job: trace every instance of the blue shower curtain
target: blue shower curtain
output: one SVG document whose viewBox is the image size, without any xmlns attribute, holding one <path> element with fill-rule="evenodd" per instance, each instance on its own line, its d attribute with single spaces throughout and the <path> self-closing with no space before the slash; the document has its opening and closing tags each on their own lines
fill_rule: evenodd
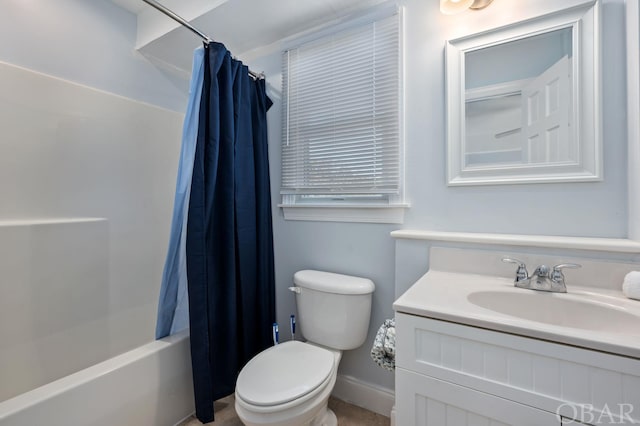
<svg viewBox="0 0 640 426">
<path fill-rule="evenodd" d="M 267 140 L 266 113 L 272 103 L 266 94 L 264 80 L 255 81 L 249 76 L 247 67 L 233 58 L 223 44 L 211 43 L 204 49 L 202 86 L 186 225 L 186 271 L 188 290 L 189 320 L 196 415 L 201 422 L 213 421 L 213 401 L 233 393 L 238 372 L 250 358 L 271 344 L 271 325 L 275 319 L 275 286 Z"/>
<path fill-rule="evenodd" d="M 171 228 L 169 247 L 163 273 L 156 325 L 156 338 L 159 339 L 187 328 L 189 319 L 187 289 L 186 260 L 186 231 L 187 217 L 198 129 L 199 115 L 204 73 L 204 50 L 201 46 L 194 53 L 189 99 L 183 127 L 181 152 Z"/>
</svg>

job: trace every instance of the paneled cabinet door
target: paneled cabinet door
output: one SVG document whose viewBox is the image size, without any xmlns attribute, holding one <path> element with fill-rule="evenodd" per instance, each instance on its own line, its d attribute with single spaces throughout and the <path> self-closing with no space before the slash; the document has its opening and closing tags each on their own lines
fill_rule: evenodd
<svg viewBox="0 0 640 426">
<path fill-rule="evenodd" d="M 397 415 L 396 424 L 403 426 L 560 426 L 560 419 L 554 414 L 491 395 L 398 368 L 396 368 L 396 407 Z"/>
<path fill-rule="evenodd" d="M 581 425 L 592 426 L 592 425 L 575 420 L 570 419 L 563 417 L 562 417 L 561 421 L 561 425 L 564 426 L 568 425 L 581 426 Z"/>
</svg>

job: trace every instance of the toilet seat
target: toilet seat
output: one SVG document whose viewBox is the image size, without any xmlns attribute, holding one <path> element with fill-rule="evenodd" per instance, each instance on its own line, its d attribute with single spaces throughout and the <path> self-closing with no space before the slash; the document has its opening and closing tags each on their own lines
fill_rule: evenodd
<svg viewBox="0 0 640 426">
<path fill-rule="evenodd" d="M 309 344 L 296 341 L 289 341 L 270 348 L 257 355 L 243 368 L 238 377 L 236 388 L 237 395 L 246 402 L 255 406 L 262 407 L 276 406 L 300 399 L 320 388 L 325 386 L 328 379 L 335 369 L 335 357 L 331 351 Z"/>
</svg>

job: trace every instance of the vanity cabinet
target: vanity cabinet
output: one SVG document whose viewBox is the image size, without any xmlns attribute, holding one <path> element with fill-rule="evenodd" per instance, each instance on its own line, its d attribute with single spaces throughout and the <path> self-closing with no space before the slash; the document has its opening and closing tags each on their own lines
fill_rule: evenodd
<svg viewBox="0 0 640 426">
<path fill-rule="evenodd" d="M 403 369 L 397 367 L 396 376 L 397 384 L 402 384 L 401 391 L 397 390 L 396 419 L 398 425 L 479 426 L 505 426 L 509 425 L 530 426 L 536 426 L 558 424 L 558 419 L 554 414 L 468 388 Z"/>
<path fill-rule="evenodd" d="M 397 424 L 404 426 L 467 426 L 475 425 L 496 426 L 511 425 L 515 426 L 578 425 L 640 424 L 640 360 L 587 349 L 403 313 L 399 310 L 396 314 L 396 397 Z"/>
</svg>

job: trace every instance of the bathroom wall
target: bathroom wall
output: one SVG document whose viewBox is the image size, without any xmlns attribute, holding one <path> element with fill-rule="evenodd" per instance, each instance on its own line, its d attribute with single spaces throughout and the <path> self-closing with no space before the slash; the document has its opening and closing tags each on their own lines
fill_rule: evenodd
<svg viewBox="0 0 640 426">
<path fill-rule="evenodd" d="M 185 109 L 188 92 L 188 82 L 183 71 L 159 66 L 133 49 L 136 39 L 136 16 L 106 0 L 58 0 L 54 1 L 38 0 L 3 0 L 0 15 L 0 61 L 17 65 L 33 70 L 183 113 Z M 194 48 L 198 46 L 198 41 L 194 38 Z"/>
<path fill-rule="evenodd" d="M 542 13 L 557 4 L 557 0 L 495 0 L 487 10 L 446 17 L 439 12 L 437 0 L 398 0 L 405 9 L 406 198 L 411 204 L 403 225 L 284 221 L 278 208 L 281 126 L 280 91 L 281 43 L 244 55 L 253 70 L 265 70 L 270 95 L 275 102 L 268 114 L 274 221 L 278 316 L 279 323 L 287 324 L 289 314 L 295 310 L 293 295 L 286 290 L 296 269 L 315 268 L 371 278 L 377 285 L 368 342 L 361 348 L 344 355 L 340 373 L 388 390 L 393 388 L 393 375 L 375 366 L 367 355 L 376 329 L 384 319 L 393 316 L 395 256 L 413 259 L 415 265 L 427 259 L 424 244 L 407 242 L 398 253 L 389 232 L 398 228 L 605 237 L 626 237 L 627 214 L 624 47 L 624 0 L 603 0 L 604 35 L 603 64 L 621 64 L 604 67 L 603 90 L 604 132 L 604 181 L 596 183 L 465 187 L 447 188 L 445 179 L 444 40 L 511 22 L 528 13 Z M 0 60 L 85 85 L 183 113 L 187 94 L 184 76 L 157 65 L 133 50 L 135 39 L 135 16 L 104 0 L 4 0 L 0 17 Z M 168 235 L 151 232 L 141 237 L 149 250 L 149 258 L 123 257 L 110 260 L 110 268 L 119 273 L 109 279 L 122 281 L 117 289 L 110 290 L 110 304 L 125 309 L 127 299 L 134 305 L 153 306 Z M 140 153 L 156 152 L 162 160 L 137 160 L 136 165 L 148 172 L 152 185 L 158 224 L 168 222 L 179 146 L 177 124 L 171 141 L 147 145 Z M 110 250 L 116 250 L 127 228 L 123 226 L 111 242 Z M 103 193 L 87 191 L 86 196 L 97 202 L 108 200 Z M 132 196 L 129 206 L 144 207 L 146 202 Z M 150 339 L 153 332 L 151 319 L 146 319 Z M 0 158 L 8 155 L 0 143 Z M 122 282 L 127 271 L 136 272 Z M 286 326 L 281 333 L 286 339 Z"/>
<path fill-rule="evenodd" d="M 624 0 L 603 0 L 603 64 L 621 64 L 603 67 L 604 157 L 604 181 L 595 183 L 504 185 L 499 186 L 447 187 L 445 175 L 445 85 L 444 40 L 513 22 L 528 14 L 545 13 L 557 5 L 557 0 L 496 0 L 484 11 L 451 16 L 441 15 L 437 0 L 405 0 L 397 2 L 405 7 L 406 192 L 411 208 L 406 212 L 404 225 L 285 221 L 277 207 L 279 190 L 281 125 L 281 65 L 280 50 L 284 42 L 244 55 L 253 70 L 265 70 L 270 95 L 275 103 L 268 115 L 274 220 L 278 314 L 279 323 L 285 324 L 294 308 L 293 297 L 287 290 L 294 272 L 299 269 L 314 268 L 371 278 L 377 285 L 368 342 L 359 349 L 344 355 L 340 373 L 381 388 L 393 389 L 394 376 L 374 365 L 368 354 L 375 332 L 384 319 L 393 316 L 394 280 L 396 255 L 413 261 L 415 279 L 427 266 L 427 251 L 425 243 L 405 241 L 398 253 L 389 232 L 395 229 L 412 229 L 625 238 L 627 234 L 626 133 L 626 112 L 624 62 Z M 561 2 L 568 6 L 576 1 Z"/>
<path fill-rule="evenodd" d="M 0 401 L 14 395 L 153 340 L 158 293 L 167 246 L 187 89 L 134 51 L 136 18 L 106 0 L 10 0 L 2 2 L 0 17 L 0 241 L 0 371 L 5 379 L 0 386 Z"/>
</svg>

